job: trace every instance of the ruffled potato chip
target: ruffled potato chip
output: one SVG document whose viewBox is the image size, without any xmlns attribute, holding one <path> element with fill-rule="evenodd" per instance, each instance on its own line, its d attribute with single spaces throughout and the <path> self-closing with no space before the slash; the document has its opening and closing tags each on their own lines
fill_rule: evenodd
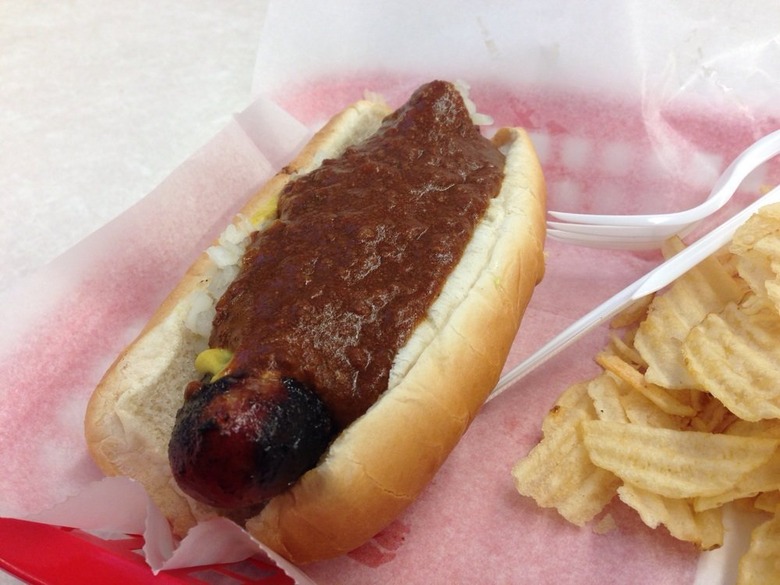
<svg viewBox="0 0 780 585">
<path fill-rule="evenodd" d="M 741 477 L 732 488 L 716 495 L 697 498 L 694 503 L 696 511 L 703 511 L 718 508 L 727 503 L 745 498 L 752 498 L 764 492 L 772 492 L 780 489 L 780 451 L 775 451 L 768 461 Z"/>
<path fill-rule="evenodd" d="M 745 474 L 753 471 L 768 461 L 780 444 L 780 440 L 758 437 L 750 437 L 682 431 L 606 421 L 589 420 L 582 423 L 584 445 L 591 460 L 597 466 L 612 472 L 624 482 L 669 498 L 691 498 L 716 495 L 731 489 Z"/>
<path fill-rule="evenodd" d="M 610 353 L 619 357 L 624 361 L 630 364 L 635 368 L 643 370 L 647 368 L 647 364 L 639 353 L 634 347 L 631 339 L 622 339 L 613 334 L 610 339 L 610 342 L 607 349 Z"/>
<path fill-rule="evenodd" d="M 775 515 L 772 519 L 765 522 L 754 529 L 751 535 L 750 545 L 747 553 L 742 556 L 739 563 L 737 585 L 775 585 L 780 583 L 780 516 Z"/>
<path fill-rule="evenodd" d="M 753 504 L 754 509 L 762 511 L 769 512 L 774 514 L 780 512 L 780 491 L 773 491 L 771 492 L 764 492 L 760 494 L 754 499 Z"/>
<path fill-rule="evenodd" d="M 640 517 L 647 526 L 655 528 L 662 524 L 668 529 L 671 535 L 680 540 L 693 543 L 702 550 L 709 550 L 723 546 L 724 529 L 721 509 L 714 509 L 703 511 L 696 511 L 691 500 L 666 498 L 655 493 L 629 484 L 625 484 L 618 488 L 619 499 L 639 513 Z"/>
<path fill-rule="evenodd" d="M 721 310 L 727 303 L 738 300 L 744 295 L 745 285 L 739 281 L 714 257 L 710 257 L 675 281 L 665 293 L 654 298 L 646 318 L 639 327 L 633 344 L 648 365 L 645 375 L 648 382 L 670 389 L 684 389 L 696 387 L 696 383 L 685 366 L 680 350 L 680 346 L 692 327 L 696 325 L 709 313 Z"/>
<path fill-rule="evenodd" d="M 769 300 L 769 291 L 766 284 L 770 282 L 778 275 L 773 268 L 773 264 L 770 258 L 757 251 L 751 250 L 747 250 L 737 259 L 737 265 L 740 276 L 747 284 L 752 291 L 760 297 Z"/>
<path fill-rule="evenodd" d="M 754 437 L 763 437 L 780 439 L 780 419 L 768 419 L 757 421 L 747 421 L 740 419 L 736 419 L 723 431 L 727 434 Z"/>
<path fill-rule="evenodd" d="M 665 413 L 680 416 L 694 416 L 696 412 L 691 405 L 683 402 L 670 391 L 655 384 L 649 383 L 641 373 L 618 356 L 602 353 L 597 356 L 596 361 L 605 369 L 624 381 L 654 404 Z"/>
<path fill-rule="evenodd" d="M 614 329 L 622 329 L 639 323 L 645 318 L 655 294 L 649 294 L 638 299 L 632 303 L 625 309 L 612 318 L 610 322 L 610 327 Z"/>
<path fill-rule="evenodd" d="M 621 397 L 626 395 L 630 390 L 623 382 L 608 372 L 606 372 L 601 375 L 596 377 L 587 384 L 587 392 L 592 401 L 598 419 L 620 422 L 629 422 L 625 410 L 621 401 Z"/>
<path fill-rule="evenodd" d="M 737 269 L 740 275 L 757 295 L 772 302 L 777 310 L 780 310 L 780 205 L 774 204 L 763 207 L 739 228 L 734 236 L 730 249 L 737 258 Z"/>
<path fill-rule="evenodd" d="M 682 346 L 682 352 L 689 371 L 699 386 L 716 397 L 732 412 L 744 420 L 752 421 L 780 417 L 780 342 L 780 314 L 755 295 L 751 295 L 748 299 L 739 305 L 731 303 L 721 312 L 708 315 L 701 323 L 692 329 Z"/>
<path fill-rule="evenodd" d="M 715 397 L 705 392 L 691 391 L 696 396 L 692 396 L 692 402 L 698 413 L 689 420 L 689 429 L 702 432 L 718 433 L 722 432 L 739 419 L 732 413 Z"/>
<path fill-rule="evenodd" d="M 661 409 L 655 404 L 639 392 L 634 391 L 621 396 L 621 402 L 627 418 L 630 423 L 652 427 L 680 430 L 687 428 L 688 424 L 687 418 L 669 414 Z"/>
<path fill-rule="evenodd" d="M 520 494 L 533 498 L 540 507 L 554 508 L 571 523 L 581 526 L 593 519 L 615 495 L 619 480 L 611 473 L 594 465 L 589 458 L 580 436 L 580 425 L 582 421 L 596 419 L 596 413 L 587 392 L 587 384 L 576 384 L 567 389 L 545 418 L 542 439 L 529 454 L 515 465 L 512 472 L 516 488 Z"/>
</svg>

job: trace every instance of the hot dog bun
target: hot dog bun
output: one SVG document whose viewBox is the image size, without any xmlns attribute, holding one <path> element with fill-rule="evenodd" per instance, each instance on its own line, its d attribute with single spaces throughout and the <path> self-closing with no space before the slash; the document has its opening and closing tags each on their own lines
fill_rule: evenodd
<svg viewBox="0 0 780 585">
<path fill-rule="evenodd" d="M 492 140 L 506 155 L 503 183 L 441 293 L 393 363 L 388 391 L 363 415 L 337 437 L 319 463 L 283 494 L 274 498 L 261 510 L 244 510 L 228 514 L 246 527 L 253 536 L 293 562 L 304 563 L 339 555 L 360 546 L 390 522 L 423 490 L 464 432 L 497 381 L 532 291 L 543 275 L 543 258 L 545 189 L 541 169 L 528 136 L 522 129 L 501 129 Z M 220 277 L 216 267 L 222 261 L 213 253 L 201 255 L 135 340 L 112 365 L 90 399 L 85 419 L 86 439 L 93 458 L 106 474 L 131 476 L 141 482 L 180 535 L 200 520 L 223 513 L 184 495 L 173 480 L 166 450 L 185 384 L 199 376 L 193 365 L 194 356 L 205 347 L 205 339 L 192 330 L 193 304 Z M 376 131 L 388 110 L 385 105 L 362 100 L 332 119 L 288 166 L 248 202 L 233 228 L 244 229 L 248 217 L 255 225 L 275 210 L 276 198 L 286 183 Z"/>
</svg>

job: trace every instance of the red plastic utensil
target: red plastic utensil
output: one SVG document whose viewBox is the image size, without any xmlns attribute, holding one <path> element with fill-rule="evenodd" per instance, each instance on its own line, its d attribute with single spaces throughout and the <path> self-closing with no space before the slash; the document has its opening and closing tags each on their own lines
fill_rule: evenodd
<svg viewBox="0 0 780 585">
<path fill-rule="evenodd" d="M 154 575 L 140 552 L 143 545 L 143 537 L 132 535 L 117 539 L 106 540 L 79 530 L 14 519 L 0 518 L 0 569 L 34 585 L 82 585 L 86 583 L 120 583 L 172 585 L 214 583 L 225 585 L 259 584 L 268 585 L 291 585 L 294 581 L 278 568 L 256 558 L 227 565 L 213 565 L 167 571 Z"/>
</svg>

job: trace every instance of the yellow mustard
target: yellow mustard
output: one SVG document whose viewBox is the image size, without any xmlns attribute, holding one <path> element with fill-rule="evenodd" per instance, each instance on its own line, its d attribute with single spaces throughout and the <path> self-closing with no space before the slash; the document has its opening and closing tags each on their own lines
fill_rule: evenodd
<svg viewBox="0 0 780 585">
<path fill-rule="evenodd" d="M 195 360 L 195 367 L 197 371 L 203 374 L 212 374 L 212 382 L 220 378 L 226 367 L 232 359 L 233 353 L 229 350 L 221 348 L 209 348 L 198 354 Z"/>
<path fill-rule="evenodd" d="M 273 219 L 277 213 L 278 205 L 278 195 L 273 195 L 275 196 L 268 197 L 250 217 L 250 221 L 254 226 L 258 226 L 263 222 L 269 219 Z"/>
</svg>

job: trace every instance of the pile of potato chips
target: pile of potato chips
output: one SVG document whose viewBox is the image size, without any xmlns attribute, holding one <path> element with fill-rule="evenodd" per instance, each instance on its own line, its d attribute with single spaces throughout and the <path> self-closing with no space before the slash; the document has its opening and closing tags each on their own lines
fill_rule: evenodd
<svg viewBox="0 0 780 585">
<path fill-rule="evenodd" d="M 729 249 L 704 261 L 665 290 L 642 301 L 617 318 L 612 326 L 622 330 L 595 359 L 604 371 L 596 378 L 568 387 L 542 422 L 543 439 L 512 470 L 518 492 L 535 500 L 540 506 L 555 508 L 567 520 L 581 526 L 594 519 L 615 496 L 636 511 L 649 527 L 665 526 L 672 535 L 707 550 L 723 545 L 722 507 L 730 502 L 768 512 L 772 517 L 753 531 L 749 550 L 739 564 L 739 585 L 780 582 L 780 372 L 780 203 L 763 208 L 738 230 Z M 672 255 L 682 248 L 681 241 L 669 241 L 665 254 Z"/>
</svg>

